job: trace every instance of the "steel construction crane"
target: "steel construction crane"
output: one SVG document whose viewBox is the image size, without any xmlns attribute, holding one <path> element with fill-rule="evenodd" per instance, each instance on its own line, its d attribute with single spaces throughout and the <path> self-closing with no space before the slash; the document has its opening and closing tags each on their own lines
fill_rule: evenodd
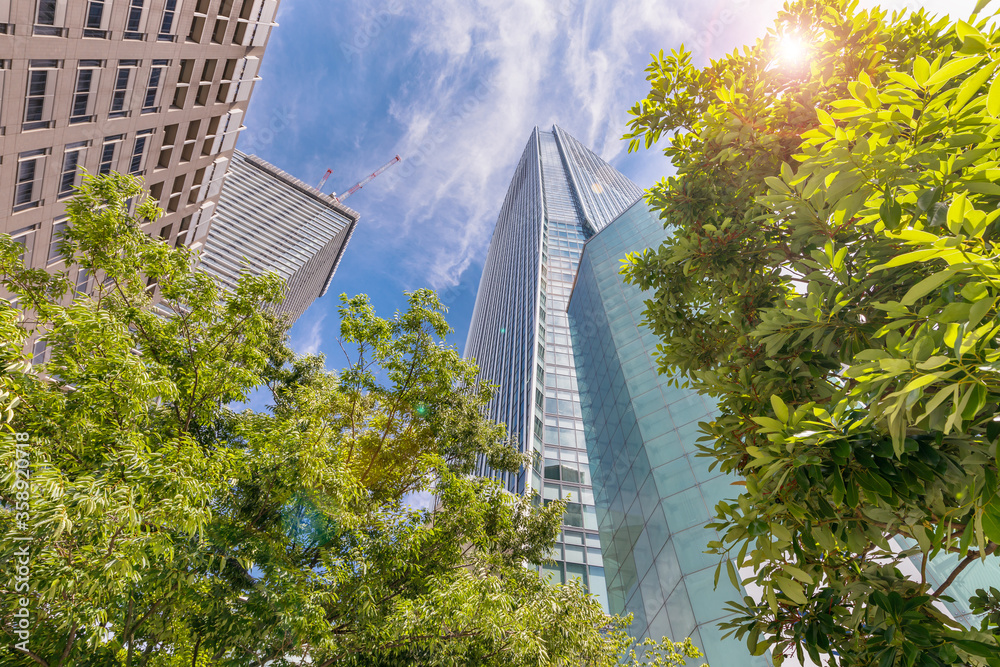
<svg viewBox="0 0 1000 667">
<path fill-rule="evenodd" d="M 394 158 L 385 164 L 365 178 L 350 188 L 347 192 L 342 195 L 333 194 L 332 196 L 339 202 L 343 202 L 347 198 L 362 188 L 390 167 L 402 160 L 397 154 Z"/>
<path fill-rule="evenodd" d="M 332 169 L 328 169 L 316 189 L 321 191 L 323 187 L 326 183 L 332 173 Z"/>
</svg>

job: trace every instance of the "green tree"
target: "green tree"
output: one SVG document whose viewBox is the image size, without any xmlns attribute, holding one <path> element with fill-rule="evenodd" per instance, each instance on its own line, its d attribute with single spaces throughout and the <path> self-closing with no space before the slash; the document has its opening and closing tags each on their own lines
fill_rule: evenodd
<svg viewBox="0 0 1000 667">
<path fill-rule="evenodd" d="M 66 274 L 23 269 L 19 246 L 0 236 L 0 275 L 13 300 L 0 302 L 3 428 L 0 444 L 0 488 L 2 665 L 151 667 L 285 665 L 307 655 L 314 665 L 613 665 L 621 658 L 636 664 L 678 665 L 699 654 L 690 643 L 642 645 L 643 656 L 632 655 L 626 619 L 607 616 L 578 583 L 550 586 L 524 564 L 542 564 L 555 540 L 563 505 L 536 506 L 471 473 L 481 455 L 498 470 L 516 470 L 525 463 L 507 441 L 504 428 L 481 416 L 493 389 L 476 383 L 476 367 L 443 341 L 449 329 L 437 297 L 426 289 L 409 294 L 409 309 L 387 320 L 377 317 L 366 297 L 345 298 L 339 312 L 347 366 L 338 373 L 326 372 L 322 356 L 296 357 L 284 346 L 284 325 L 268 313 L 283 291 L 277 276 L 242 277 L 234 294 L 226 294 L 205 274 L 192 270 L 192 254 L 147 237 L 142 227 L 161 213 L 144 198 L 140 181 L 115 174 L 89 178 L 68 207 L 69 225 L 60 247 L 68 267 L 83 267 L 96 279 L 92 295 L 71 292 Z M 16 433 L 29 434 L 32 465 L 30 517 L 20 523 L 15 512 Z M 17 536 L 30 536 L 30 592 L 16 591 Z M 19 352 L 31 334 L 48 341 L 49 361 L 31 372 Z M 21 596 L 30 601 L 30 638 L 22 651 L 11 629 Z M 274 404 L 268 411 L 232 410 L 256 388 L 270 392 Z M 436 492 L 437 511 L 413 511 L 405 503 L 409 493 Z"/>
<path fill-rule="evenodd" d="M 633 256 L 624 271 L 630 281 L 653 292 L 644 317 L 661 339 L 660 369 L 717 400 L 722 414 L 705 429 L 704 449 L 722 469 L 743 474 L 746 488 L 736 501 L 717 505 L 720 537 L 708 547 L 754 572 L 745 582 L 762 586 L 764 599 L 733 602 L 734 619 L 726 626 L 759 654 L 770 648 L 777 663 L 793 652 L 836 665 L 1000 665 L 1000 598 L 994 588 L 961 602 L 984 614 L 980 628 L 966 629 L 935 606 L 972 561 L 999 567 L 1000 523 L 997 460 L 1000 345 L 998 250 L 1000 206 L 1000 37 L 994 17 L 978 16 L 955 23 L 919 12 L 858 11 L 856 2 L 805 0 L 787 5 L 763 39 L 699 70 L 685 50 L 655 57 L 647 71 L 652 91 L 632 109 L 629 149 L 648 148 L 664 137 L 677 174 L 658 183 L 646 196 L 672 234 L 660 248 Z M 928 560 L 953 563 L 952 573 L 935 587 L 926 576 Z M 920 575 L 912 580 L 899 571 L 907 558 L 918 564 Z M 797 58 L 783 56 L 796 44 Z"/>
</svg>

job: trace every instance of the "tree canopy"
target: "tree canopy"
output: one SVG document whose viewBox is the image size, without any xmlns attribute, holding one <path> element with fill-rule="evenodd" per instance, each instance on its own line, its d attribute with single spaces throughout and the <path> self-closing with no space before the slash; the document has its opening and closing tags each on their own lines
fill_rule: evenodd
<svg viewBox="0 0 1000 667">
<path fill-rule="evenodd" d="M 1000 573 L 1000 501 L 997 464 L 1000 354 L 1000 207 L 1000 34 L 995 16 L 979 15 L 957 22 L 919 12 L 862 11 L 845 0 L 804 0 L 787 5 L 765 37 L 700 69 L 686 50 L 656 55 L 647 72 L 652 91 L 631 110 L 630 150 L 664 141 L 677 174 L 658 183 L 646 196 L 672 234 L 663 246 L 632 257 L 624 270 L 630 281 L 652 292 L 645 321 L 661 337 L 660 368 L 717 400 L 721 415 L 705 429 L 704 449 L 722 469 L 744 475 L 742 495 L 717 506 L 719 538 L 709 548 L 753 572 L 746 582 L 762 587 L 762 599 L 735 600 L 729 628 L 758 654 L 770 649 L 777 663 L 794 652 L 831 665 L 1000 665 L 1000 598 L 995 587 L 957 602 L 980 615 L 970 629 L 944 613 L 939 603 L 970 564 L 978 560 Z M 952 562 L 951 573 L 935 584 L 927 574 L 927 562 Z M 916 563 L 918 575 L 903 574 L 908 562 Z"/>
<path fill-rule="evenodd" d="M 69 224 L 60 245 L 67 269 L 53 273 L 23 268 L 20 246 L 0 235 L 0 279 L 13 298 L 0 301 L 0 409 L 0 498 L 2 634 L 0 661 L 5 665 L 169 667 L 287 665 L 307 656 L 313 665 L 481 665 L 636 664 L 679 665 L 699 654 L 690 643 L 644 645 L 645 656 L 631 655 L 626 619 L 607 616 L 578 583 L 550 585 L 524 565 L 545 563 L 560 526 L 562 503 L 539 507 L 470 472 L 480 456 L 497 470 L 515 470 L 526 462 L 508 442 L 504 428 L 482 416 L 493 389 L 475 382 L 476 367 L 443 341 L 449 330 L 440 301 L 428 289 L 410 293 L 408 310 L 380 319 L 366 297 L 342 298 L 340 337 L 346 357 L 344 370 L 329 373 L 321 356 L 295 357 L 285 345 L 284 325 L 270 314 L 283 289 L 277 276 L 242 276 L 234 293 L 225 293 L 208 275 L 192 269 L 192 253 L 148 238 L 142 227 L 159 215 L 136 179 L 113 174 L 88 178 L 68 207 Z M 18 459 L 23 448 L 31 459 L 30 512 L 18 517 Z M 33 334 L 48 343 L 47 362 L 33 369 L 22 359 L 22 346 Z M 22 597 L 28 601 L 30 637 L 23 645 L 13 629 Z M 22 544 L 28 545 L 30 591 L 19 590 L 15 574 Z M 412 510 L 406 500 L 412 493 L 436 493 L 436 511 Z M 268 410 L 234 409 L 255 391 L 263 391 L 274 403 Z M 92 292 L 75 292 L 68 277 L 81 267 L 95 280 Z"/>
</svg>

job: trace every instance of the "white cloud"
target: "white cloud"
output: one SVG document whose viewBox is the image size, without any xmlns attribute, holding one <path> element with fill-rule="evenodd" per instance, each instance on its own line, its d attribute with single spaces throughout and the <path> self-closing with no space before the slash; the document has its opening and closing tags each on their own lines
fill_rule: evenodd
<svg viewBox="0 0 1000 667">
<path fill-rule="evenodd" d="M 409 15 L 418 24 L 411 34 L 409 57 L 422 64 L 421 71 L 434 72 L 408 84 L 392 101 L 390 113 L 404 130 L 395 150 L 405 159 L 380 187 L 410 196 L 409 206 L 400 207 L 402 220 L 388 221 L 399 234 L 394 243 L 419 243 L 422 251 L 413 253 L 410 272 L 438 289 L 457 284 L 468 267 L 485 252 L 514 165 L 535 125 L 547 127 L 555 122 L 609 158 L 623 150 L 618 140 L 625 128 L 625 112 L 637 95 L 627 85 L 641 75 L 648 53 L 635 36 L 655 34 L 657 42 L 669 43 L 686 27 L 676 11 L 655 0 L 646 0 L 613 6 L 582 0 L 483 0 L 474 4 L 463 0 L 432 0 Z"/>
<path fill-rule="evenodd" d="M 324 312 L 315 322 L 313 322 L 309 327 L 292 346 L 299 354 L 306 355 L 311 355 L 319 353 L 322 344 L 324 340 L 323 335 L 323 324 L 327 314 Z"/>
<path fill-rule="evenodd" d="M 400 134 L 394 149 L 405 161 L 380 178 L 378 215 L 366 216 L 365 223 L 377 229 L 388 256 L 405 258 L 395 272 L 408 287 L 428 285 L 440 289 L 458 284 L 467 270 L 484 256 L 513 168 L 533 127 L 558 124 L 610 161 L 621 156 L 627 145 L 619 139 L 626 129 L 627 109 L 648 90 L 643 71 L 653 50 L 677 48 L 682 42 L 695 47 L 699 65 L 757 37 L 769 26 L 784 0 L 633 0 L 621 3 L 577 0 L 429 0 L 404 6 L 398 25 L 407 27 L 388 61 L 410 76 L 389 97 L 389 114 Z M 925 4 L 933 10 L 968 13 L 975 0 L 951 4 L 938 0 Z"/>
<path fill-rule="evenodd" d="M 405 495 L 402 500 L 403 505 L 408 507 L 413 510 L 428 510 L 432 509 L 434 498 L 433 493 L 426 491 L 421 491 Z"/>
</svg>

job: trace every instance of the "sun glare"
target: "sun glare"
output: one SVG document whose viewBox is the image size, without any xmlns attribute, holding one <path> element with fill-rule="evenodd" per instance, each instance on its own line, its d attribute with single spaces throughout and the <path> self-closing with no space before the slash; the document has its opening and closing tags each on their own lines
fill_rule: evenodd
<svg viewBox="0 0 1000 667">
<path fill-rule="evenodd" d="M 808 49 L 807 45 L 802 39 L 795 35 L 785 35 L 782 39 L 779 46 L 779 51 L 780 57 L 783 63 L 790 66 L 801 66 L 808 57 Z"/>
</svg>

